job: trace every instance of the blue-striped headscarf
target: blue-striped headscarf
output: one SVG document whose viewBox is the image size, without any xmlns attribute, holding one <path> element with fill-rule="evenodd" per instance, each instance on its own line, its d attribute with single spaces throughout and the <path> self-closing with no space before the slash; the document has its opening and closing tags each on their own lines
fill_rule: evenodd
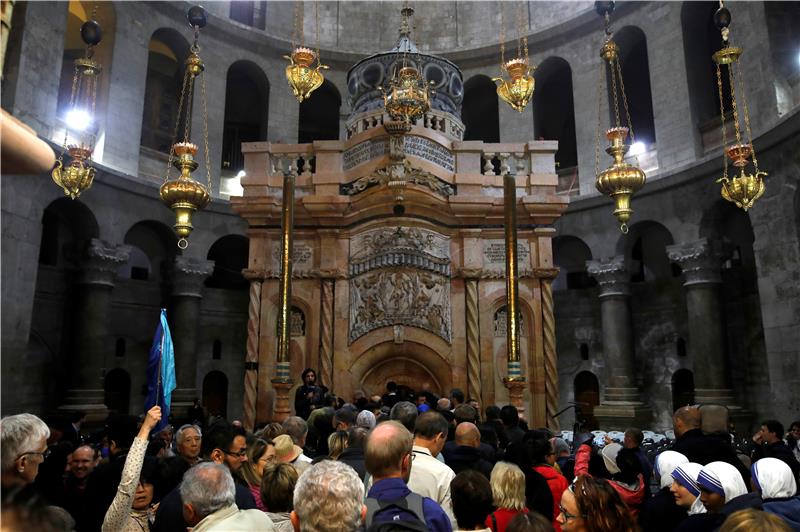
<svg viewBox="0 0 800 532">
<path fill-rule="evenodd" d="M 703 466 L 697 477 L 697 484 L 702 488 L 718 494 L 724 497 L 726 503 L 734 498 L 747 493 L 747 488 L 738 470 L 732 465 L 728 463 L 719 461 L 715 461 Z"/>
</svg>

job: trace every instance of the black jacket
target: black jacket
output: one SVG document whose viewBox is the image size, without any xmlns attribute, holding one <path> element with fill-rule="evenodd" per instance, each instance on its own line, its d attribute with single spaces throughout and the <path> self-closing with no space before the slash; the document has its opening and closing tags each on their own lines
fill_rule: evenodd
<svg viewBox="0 0 800 532">
<path fill-rule="evenodd" d="M 750 486 L 750 471 L 741 461 L 730 443 L 724 440 L 728 436 L 704 434 L 701 429 L 692 429 L 677 438 L 673 445 L 671 450 L 684 454 L 690 461 L 705 465 L 714 461 L 722 461 L 733 465 L 741 474 L 746 486 Z"/>
<path fill-rule="evenodd" d="M 492 463 L 484 459 L 479 449 L 468 446 L 453 446 L 448 449 L 446 444 L 443 452 L 446 464 L 457 474 L 466 470 L 474 470 L 482 474 L 489 480 L 493 466 Z"/>
<path fill-rule="evenodd" d="M 688 516 L 687 511 L 676 504 L 674 497 L 670 491 L 669 486 L 657 492 L 653 497 L 645 500 L 641 508 L 639 515 L 639 523 L 643 531 L 650 532 L 671 532 L 677 528 Z"/>
<path fill-rule="evenodd" d="M 366 477 L 366 471 L 364 463 L 364 450 L 360 447 L 347 447 L 339 456 L 337 460 L 351 466 L 357 473 L 362 480 Z"/>
</svg>

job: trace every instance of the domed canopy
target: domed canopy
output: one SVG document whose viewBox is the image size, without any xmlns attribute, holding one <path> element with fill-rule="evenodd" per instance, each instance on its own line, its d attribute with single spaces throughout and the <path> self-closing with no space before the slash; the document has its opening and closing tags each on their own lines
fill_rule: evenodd
<svg viewBox="0 0 800 532">
<path fill-rule="evenodd" d="M 432 108 L 460 116 L 460 108 L 463 97 L 463 77 L 459 68 L 449 60 L 437 56 L 421 53 L 411 36 L 408 16 L 413 15 L 413 9 L 407 6 L 403 11 L 403 20 L 395 46 L 390 50 L 372 55 L 360 61 L 350 68 L 347 75 L 348 94 L 352 109 L 350 118 L 365 112 L 381 108 L 383 104 L 383 98 L 379 87 L 387 85 L 398 65 L 405 63 L 416 68 L 431 85 L 434 91 L 432 102 Z"/>
</svg>

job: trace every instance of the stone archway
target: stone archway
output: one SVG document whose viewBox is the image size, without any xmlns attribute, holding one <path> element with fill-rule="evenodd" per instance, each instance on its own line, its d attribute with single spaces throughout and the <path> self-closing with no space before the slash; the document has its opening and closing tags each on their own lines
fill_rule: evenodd
<svg viewBox="0 0 800 532">
<path fill-rule="evenodd" d="M 358 387 L 370 394 L 381 394 L 385 392 L 386 382 L 393 381 L 400 385 L 405 385 L 415 390 L 426 388 L 437 393 L 447 392 L 452 386 L 453 379 L 451 368 L 445 359 L 431 347 L 422 343 L 407 341 L 400 343 L 389 341 L 374 345 L 366 349 L 357 359 L 351 368 L 351 372 Z"/>
</svg>

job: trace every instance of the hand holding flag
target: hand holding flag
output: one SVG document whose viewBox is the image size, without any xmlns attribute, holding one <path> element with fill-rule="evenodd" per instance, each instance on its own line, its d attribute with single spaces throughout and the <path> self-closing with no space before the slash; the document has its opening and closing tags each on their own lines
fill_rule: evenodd
<svg viewBox="0 0 800 532">
<path fill-rule="evenodd" d="M 154 430 L 158 431 L 167 425 L 170 411 L 171 395 L 176 387 L 176 383 L 174 349 L 166 316 L 166 309 L 161 309 L 160 319 L 149 354 L 147 373 L 148 394 L 145 403 L 145 410 L 149 410 L 154 406 L 161 406 L 161 418 Z"/>
</svg>

